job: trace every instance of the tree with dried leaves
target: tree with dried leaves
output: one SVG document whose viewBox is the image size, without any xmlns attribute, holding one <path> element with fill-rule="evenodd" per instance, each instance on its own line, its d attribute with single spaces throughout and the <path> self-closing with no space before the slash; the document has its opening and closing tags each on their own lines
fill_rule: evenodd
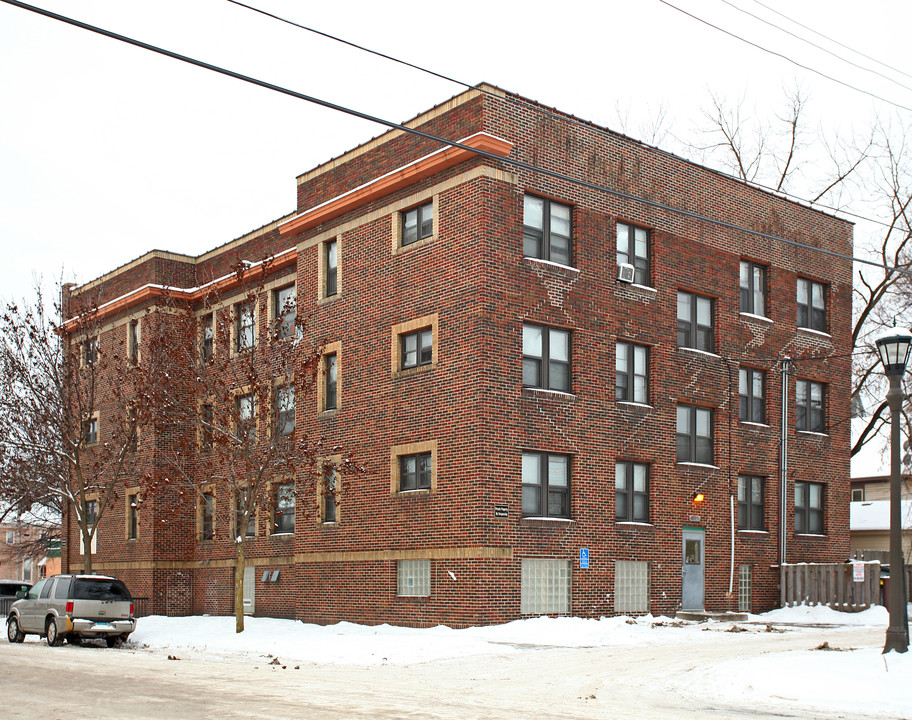
<svg viewBox="0 0 912 720">
<path fill-rule="evenodd" d="M 332 521 L 340 499 L 342 478 L 358 469 L 348 454 L 295 422 L 297 399 L 310 396 L 319 382 L 321 396 L 335 392 L 334 356 L 324 355 L 321 341 L 308 335 L 307 323 L 297 314 L 295 284 L 277 288 L 266 286 L 273 264 L 269 259 L 260 263 L 238 262 L 232 271 L 230 300 L 223 298 L 220 283 L 210 283 L 201 307 L 182 300 L 177 290 L 161 305 L 169 310 L 154 314 L 155 322 L 148 333 L 151 364 L 159 376 L 160 397 L 153 424 L 160 443 L 163 466 L 149 490 L 154 494 L 167 488 L 193 506 L 197 539 L 214 558 L 233 549 L 236 632 L 244 630 L 244 586 L 249 544 L 264 536 L 294 533 L 295 517 L 319 515 L 321 521 Z"/>
<path fill-rule="evenodd" d="M 103 342 L 94 305 L 88 299 L 73 305 L 68 318 L 56 302 L 50 315 L 40 288 L 32 305 L 8 303 L 0 317 L 0 421 L 6 430 L 0 440 L 0 502 L 17 517 L 35 507 L 38 514 L 59 518 L 65 510 L 77 524 L 84 572 L 90 574 L 97 528 L 106 511 L 114 504 L 125 481 L 140 482 L 142 471 L 133 460 L 138 429 L 149 418 L 150 408 L 146 376 L 132 360 L 125 333 L 121 344 L 108 335 Z"/>
</svg>

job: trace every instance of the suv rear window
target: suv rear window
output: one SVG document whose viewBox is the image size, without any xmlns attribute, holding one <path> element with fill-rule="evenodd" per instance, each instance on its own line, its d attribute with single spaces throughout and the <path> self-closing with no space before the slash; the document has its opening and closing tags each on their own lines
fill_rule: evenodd
<svg viewBox="0 0 912 720">
<path fill-rule="evenodd" d="M 130 601 L 130 594 L 126 587 L 120 580 L 112 579 L 96 579 L 76 578 L 73 594 L 73 599 L 82 600 L 123 601 Z"/>
</svg>

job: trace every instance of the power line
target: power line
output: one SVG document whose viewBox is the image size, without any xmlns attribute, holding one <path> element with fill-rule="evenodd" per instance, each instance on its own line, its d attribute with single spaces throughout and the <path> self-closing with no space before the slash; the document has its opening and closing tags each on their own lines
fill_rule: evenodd
<svg viewBox="0 0 912 720">
<path fill-rule="evenodd" d="M 204 69 L 301 100 L 426 139 L 436 143 L 461 149 L 482 157 L 533 173 L 540 174 L 623 199 L 694 220 L 810 251 L 879 268 L 891 272 L 895 272 L 912 277 L 912 270 L 883 264 L 803 243 L 745 227 L 641 197 L 629 194 L 516 159 L 504 157 L 344 106 L 280 86 L 122 35 L 16 0 L 0 0 L 6 3 L 67 24 Z"/>
<path fill-rule="evenodd" d="M 847 59 L 840 55 L 826 48 L 763 18 L 742 8 L 727 0 L 719 0 L 724 4 L 763 23 L 821 51 L 843 62 L 866 72 L 876 75 L 905 89 L 912 91 L 911 87 L 876 70 L 869 68 Z"/>
<path fill-rule="evenodd" d="M 364 52 L 407 67 L 468 89 L 474 89 L 488 96 L 517 105 L 527 106 L 517 99 L 509 95 L 504 96 L 453 77 L 353 42 L 327 32 L 308 26 L 237 0 L 225 0 L 230 3 L 281 22 Z M 887 228 L 897 229 L 895 223 L 891 223 L 817 201 L 812 201 L 798 195 L 766 185 L 755 180 L 748 180 L 741 178 L 743 182 L 796 201 L 844 216 L 858 219 Z M 538 105 L 532 109 L 550 118 L 577 125 L 584 125 L 583 120 L 556 113 L 545 107 Z M 595 125 L 585 124 L 604 136 L 613 137 L 617 134 Z M 674 154 L 656 147 L 656 151 L 673 156 Z"/>
<path fill-rule="evenodd" d="M 809 66 L 803 64 L 781 53 L 772 50 L 720 27 L 689 12 L 665 0 L 657 0 L 662 4 L 703 24 L 733 38 L 771 55 L 778 57 L 798 67 L 843 86 L 904 110 L 912 112 L 912 108 L 890 100 L 841 80 Z"/>
<path fill-rule="evenodd" d="M 759 0 L 750 0 L 754 3 L 761 6 L 794 24 L 799 26 L 824 39 L 846 49 L 879 65 L 912 79 L 912 75 L 853 48 L 822 33 L 809 26 L 803 24 L 799 22 L 779 11 L 765 4 Z"/>
</svg>

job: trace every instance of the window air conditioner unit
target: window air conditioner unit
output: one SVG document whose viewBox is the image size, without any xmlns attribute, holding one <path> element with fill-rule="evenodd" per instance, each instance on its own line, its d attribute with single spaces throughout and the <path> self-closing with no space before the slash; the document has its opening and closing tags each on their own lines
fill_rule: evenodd
<svg viewBox="0 0 912 720">
<path fill-rule="evenodd" d="M 635 269 L 634 265 L 626 263 L 620 263 L 618 266 L 618 281 L 626 283 L 633 283 L 635 276 Z"/>
</svg>

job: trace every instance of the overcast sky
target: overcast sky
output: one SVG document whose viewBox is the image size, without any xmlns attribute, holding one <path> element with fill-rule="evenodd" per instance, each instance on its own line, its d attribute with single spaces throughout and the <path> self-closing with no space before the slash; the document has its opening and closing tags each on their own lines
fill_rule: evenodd
<svg viewBox="0 0 912 720">
<path fill-rule="evenodd" d="M 17 298 L 29 294 L 33 275 L 85 282 L 154 248 L 196 255 L 294 210 L 296 175 L 380 133 L 384 128 L 108 39 L 0 2 L 0 247 L 0 296 Z M 437 10 L 428 2 L 293 2 L 289 0 L 248 0 L 260 8 L 471 83 L 486 81 L 618 130 L 617 105 L 649 118 L 662 104 L 676 120 L 692 117 L 711 90 L 734 97 L 746 91 L 760 105 L 777 102 L 782 86 L 799 82 L 810 92 L 815 111 L 829 123 L 864 122 L 874 110 L 890 111 L 889 105 L 843 87 L 710 28 L 656 0 L 558 3 L 554 5 L 469 0 Z M 403 121 L 461 91 L 461 87 L 391 63 L 220 0 L 39 0 L 46 9 L 277 84 L 395 121 Z M 861 51 L 908 71 L 909 3 L 763 0 L 765 5 Z M 722 0 L 674 0 L 678 6 L 745 38 L 896 102 L 912 105 L 912 92 L 844 64 L 737 11 Z M 752 0 L 731 1 L 817 42 L 824 42 Z M 866 62 L 831 44 L 836 53 Z"/>
</svg>

